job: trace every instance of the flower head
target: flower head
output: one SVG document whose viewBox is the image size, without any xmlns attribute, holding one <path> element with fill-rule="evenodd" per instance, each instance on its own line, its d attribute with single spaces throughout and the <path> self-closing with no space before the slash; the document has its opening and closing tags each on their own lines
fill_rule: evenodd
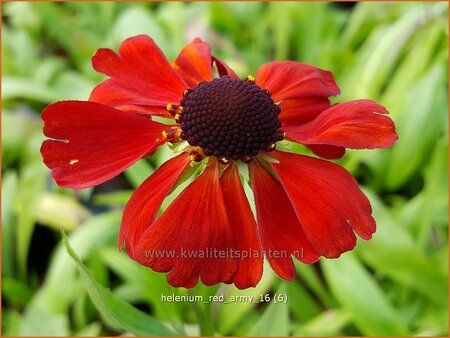
<svg viewBox="0 0 450 338">
<path fill-rule="evenodd" d="M 350 173 L 338 165 L 322 159 L 296 154 L 278 149 L 283 139 L 303 144 L 318 156 L 327 159 L 337 159 L 344 155 L 345 149 L 380 148 L 391 146 L 397 139 L 394 126 L 384 107 L 370 100 L 359 100 L 331 105 L 329 97 L 340 93 L 332 73 L 309 65 L 290 61 L 270 62 L 260 67 L 255 77 L 240 78 L 222 61 L 211 55 L 209 45 L 197 39 L 182 49 L 177 59 L 170 64 L 150 37 L 142 35 L 127 39 L 120 47 L 118 54 L 109 49 L 99 49 L 92 59 L 94 69 L 110 77 L 94 89 L 88 102 L 78 101 L 61 101 L 48 106 L 41 115 L 45 123 L 44 134 L 51 139 L 44 141 L 41 150 L 45 162 L 59 186 L 79 189 L 98 185 L 121 173 L 139 159 L 148 156 L 165 143 L 181 144 L 179 153 L 156 170 L 133 194 L 124 211 L 119 237 L 119 247 L 125 246 L 130 257 L 156 271 L 168 272 L 168 282 L 174 286 L 193 287 L 201 280 L 204 284 L 233 283 L 239 288 L 255 286 L 261 278 L 264 254 L 275 272 L 283 278 L 291 279 L 296 275 L 292 256 L 304 263 L 313 263 L 321 257 L 334 258 L 355 247 L 356 235 L 369 240 L 376 229 L 369 202 Z M 189 176 L 193 179 L 161 215 L 157 216 L 164 199 Z M 248 183 L 254 196 L 255 218 L 245 187 Z M 156 116 L 171 118 L 169 125 L 154 121 Z M 214 68 L 219 76 L 214 79 Z"/>
</svg>

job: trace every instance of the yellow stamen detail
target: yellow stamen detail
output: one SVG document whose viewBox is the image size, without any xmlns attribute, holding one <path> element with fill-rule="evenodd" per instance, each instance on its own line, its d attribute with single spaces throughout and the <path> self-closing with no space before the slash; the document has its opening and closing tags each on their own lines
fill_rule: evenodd
<svg viewBox="0 0 450 338">
<path fill-rule="evenodd" d="M 173 127 L 167 131 L 167 140 L 172 143 L 180 142 L 182 141 L 181 136 L 181 129 L 178 127 Z"/>
<path fill-rule="evenodd" d="M 230 161 L 230 159 L 226 157 L 219 157 L 218 159 L 219 163 L 224 164 L 228 164 Z"/>
<path fill-rule="evenodd" d="M 193 163 L 194 162 L 201 162 L 205 157 L 201 148 L 199 147 L 192 147 L 189 153 L 189 157 L 192 162 L 191 165 L 192 167 Z"/>
<path fill-rule="evenodd" d="M 253 75 L 248 75 L 247 78 L 248 81 L 254 82 L 255 81 L 255 77 L 251 76 Z"/>
<path fill-rule="evenodd" d="M 275 143 L 271 143 L 266 149 L 267 152 L 271 152 L 271 151 L 275 150 L 276 146 L 276 145 Z"/>
</svg>

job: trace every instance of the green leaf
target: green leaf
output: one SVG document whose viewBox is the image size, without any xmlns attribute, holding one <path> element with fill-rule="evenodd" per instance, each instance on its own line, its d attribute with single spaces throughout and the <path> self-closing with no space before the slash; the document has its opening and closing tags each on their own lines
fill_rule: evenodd
<svg viewBox="0 0 450 338">
<path fill-rule="evenodd" d="M 243 44 L 246 35 L 242 34 L 241 28 L 237 19 L 233 14 L 233 7 L 227 2 L 214 1 L 209 3 L 209 11 L 210 25 L 217 31 L 221 32 L 226 31 L 233 39 L 237 44 Z"/>
<path fill-rule="evenodd" d="M 287 286 L 289 297 L 289 301 L 288 303 L 290 310 L 295 318 L 302 322 L 309 320 L 320 314 L 321 310 L 318 305 L 315 299 L 313 294 L 306 289 L 303 284 L 293 281 L 287 284 Z M 298 304 L 302 304 L 302 307 L 298 306 Z"/>
<path fill-rule="evenodd" d="M 48 173 L 48 170 L 42 163 L 38 162 L 25 167 L 20 176 L 18 189 L 17 202 L 17 213 L 16 236 L 18 267 L 20 275 L 23 277 L 27 277 L 27 263 L 30 244 L 36 221 L 37 211 L 40 196 L 41 196 L 45 188 L 45 184 Z"/>
<path fill-rule="evenodd" d="M 271 302 L 259 320 L 250 332 L 248 336 L 287 336 L 289 333 L 289 316 L 288 305 L 283 302 L 276 303 L 273 298 Z M 281 284 L 277 291 L 277 295 L 278 294 L 286 295 L 286 288 L 285 284 Z"/>
<path fill-rule="evenodd" d="M 120 327 L 131 332 L 136 335 L 159 335 L 168 336 L 176 334 L 161 323 L 153 318 L 145 314 L 122 300 L 118 298 L 109 291 L 95 281 L 87 269 L 70 246 L 68 239 L 62 230 L 63 241 L 69 254 L 74 260 L 81 275 L 83 281 L 92 300 L 104 319 L 106 323 L 113 327 Z"/>
<path fill-rule="evenodd" d="M 350 50 L 356 48 L 359 44 L 363 43 L 367 36 L 376 24 L 377 16 L 386 16 L 386 11 L 383 10 L 384 4 L 380 3 L 373 3 L 359 2 L 352 11 L 351 14 L 347 20 L 346 24 L 341 36 L 340 46 Z"/>
<path fill-rule="evenodd" d="M 115 192 L 107 193 L 98 193 L 94 195 L 92 200 L 94 205 L 105 206 L 124 206 L 129 200 L 133 192 L 134 191 L 128 190 L 120 190 Z"/>
<path fill-rule="evenodd" d="M 2 277 L 12 277 L 14 270 L 14 225 L 13 221 L 14 211 L 13 209 L 16 196 L 18 181 L 16 173 L 13 171 L 8 171 L 3 174 L 1 209 L 2 211 L 1 217 L 2 221 L 1 225 L 2 227 Z"/>
<path fill-rule="evenodd" d="M 90 336 L 97 337 L 101 335 L 101 330 L 102 328 L 100 323 L 96 322 L 86 326 L 81 330 L 75 333 L 74 336 L 81 337 L 86 337 Z"/>
<path fill-rule="evenodd" d="M 45 282 L 37 291 L 25 310 L 23 319 L 20 329 L 20 334 L 25 336 L 36 335 L 46 336 L 53 335 L 64 336 L 69 335 L 68 322 L 68 318 L 69 308 L 79 295 L 80 282 L 76 274 L 76 266 L 71 258 L 67 253 L 61 242 L 54 253 L 46 274 Z M 118 224 L 120 224 L 121 212 L 107 212 L 91 218 L 80 227 L 73 231 L 70 236 L 73 247 L 76 248 L 78 255 L 83 258 L 88 257 L 96 248 L 100 247 L 106 243 L 115 243 L 117 239 Z M 37 324 L 35 317 L 40 318 Z"/>
<path fill-rule="evenodd" d="M 2 111 L 2 164 L 4 168 L 14 166 L 15 162 L 30 162 L 36 158 L 36 152 L 39 157 L 39 163 L 41 160 L 38 147 L 33 156 L 28 156 L 28 148 L 37 136 L 38 135 L 42 135 L 41 129 L 42 127 L 41 123 L 36 116 L 30 114 L 25 110 L 19 109 L 13 112 L 7 111 Z"/>
<path fill-rule="evenodd" d="M 323 304 L 328 307 L 334 307 L 334 300 L 329 290 L 325 286 L 323 280 L 319 275 L 313 266 L 304 264 L 294 259 L 294 264 L 296 267 L 299 278 L 312 292 L 317 299 Z"/>
<path fill-rule="evenodd" d="M 20 98 L 25 99 L 32 100 L 36 100 L 41 102 L 46 103 L 58 100 L 58 96 L 46 85 L 39 82 L 39 81 L 27 78 L 16 77 L 10 76 L 6 76 L 2 78 L 2 84 L 3 91 L 2 89 L 3 100 L 7 100 Z"/>
<path fill-rule="evenodd" d="M 14 310 L 11 310 L 3 309 L 2 318 L 2 333 L 5 337 L 10 336 L 18 336 L 19 334 L 19 329 L 21 324 L 22 318 L 20 313 Z"/>
<path fill-rule="evenodd" d="M 126 282 L 134 286 L 139 291 L 140 301 L 145 300 L 151 303 L 155 310 L 155 315 L 159 318 L 180 322 L 180 311 L 183 309 L 175 303 L 171 302 L 161 302 L 161 295 L 180 294 L 180 289 L 171 287 L 166 280 L 166 275 L 161 273 L 155 272 L 148 268 L 136 262 L 123 253 L 118 251 L 117 248 L 106 247 L 99 252 L 101 258 L 106 264 L 106 265 Z"/>
<path fill-rule="evenodd" d="M 397 222 L 392 216 L 389 211 L 374 194 L 366 191 L 371 201 L 374 218 L 377 220 L 378 228 L 373 240 L 367 242 L 357 247 L 357 251 L 370 266 L 379 273 L 387 275 L 405 288 L 410 287 L 425 295 L 433 302 L 438 305 L 445 305 L 447 301 L 448 277 L 445 271 L 441 271 L 431 257 L 427 257 L 420 249 L 411 236 L 403 224 L 408 224 Z"/>
<path fill-rule="evenodd" d="M 66 70 L 51 84 L 51 89 L 57 97 L 57 100 L 87 100 L 91 92 L 95 85 L 92 81 L 88 80 L 85 76 L 78 73 Z"/>
<path fill-rule="evenodd" d="M 11 35 L 7 35 L 6 44 L 10 45 L 13 52 L 13 61 L 15 65 L 15 68 L 20 75 L 26 77 L 32 75 L 39 62 L 38 63 L 39 58 L 36 46 L 37 41 L 33 39 L 27 31 L 21 30 L 13 30 Z"/>
<path fill-rule="evenodd" d="M 417 34 L 409 51 L 414 51 L 405 55 L 405 59 L 399 64 L 392 78 L 389 82 L 387 88 L 383 91 L 382 100 L 384 105 L 389 108 L 390 116 L 395 120 L 404 112 L 408 94 L 411 89 L 424 75 L 432 66 L 437 50 L 444 50 L 443 46 L 439 47 L 440 42 L 445 39 L 446 42 L 447 37 L 442 26 L 438 24 L 426 26 Z"/>
<path fill-rule="evenodd" d="M 343 328 L 348 325 L 351 320 L 351 316 L 347 312 L 340 310 L 329 309 L 319 314 L 314 318 L 303 325 L 297 330 L 293 331 L 295 336 L 340 336 Z"/>
<path fill-rule="evenodd" d="M 48 270 L 46 281 L 44 288 L 41 288 L 45 300 L 55 313 L 65 313 L 69 306 L 70 302 L 74 300 L 77 296 L 75 289 L 78 281 L 75 277 L 76 272 L 76 268 L 71 259 L 67 254 L 64 247 L 61 244 L 56 250 Z M 121 212 L 116 211 L 102 214 L 91 218 L 75 231 L 71 233 L 71 243 L 81 258 L 85 258 L 92 254 L 92 252 L 106 243 L 115 243 L 117 239 L 118 224 L 120 224 Z"/>
<path fill-rule="evenodd" d="M 421 6 L 412 6 L 402 16 L 391 25 L 386 24 L 380 25 L 373 32 L 364 44 L 361 50 L 358 50 L 358 60 L 346 79 L 353 84 L 354 90 L 353 95 L 376 99 L 384 86 L 389 79 L 392 72 L 406 45 L 410 40 L 415 32 L 422 28 L 421 23 L 431 21 L 435 15 L 443 12 L 443 6 L 430 6 L 427 11 Z"/>
<path fill-rule="evenodd" d="M 303 62 L 317 64 L 318 58 L 320 55 L 320 50 L 323 46 L 315 42 L 319 41 L 323 41 L 323 36 L 325 25 L 329 27 L 333 24 L 334 17 L 330 16 L 326 17 L 326 9 L 329 8 L 330 4 L 326 2 L 303 2 L 298 6 L 296 6 L 289 11 L 297 17 L 291 20 L 291 25 L 296 28 L 293 38 L 296 43 L 297 59 Z M 287 22 L 285 18 L 282 16 L 278 19 L 283 22 Z"/>
<path fill-rule="evenodd" d="M 129 180 L 132 185 L 136 188 L 147 178 L 154 172 L 154 168 L 147 162 L 144 160 L 142 160 L 135 163 L 124 172 L 125 177 Z"/>
<path fill-rule="evenodd" d="M 12 278 L 2 278 L 2 294 L 6 301 L 16 307 L 20 308 L 25 306 L 32 297 L 33 291 L 23 282 L 19 280 Z"/>
<path fill-rule="evenodd" d="M 38 336 L 68 336 L 68 317 L 65 315 L 54 315 L 46 309 L 42 308 L 38 311 L 33 311 L 26 321 L 24 320 L 21 324 L 19 336 L 29 336 L 33 335 Z"/>
<path fill-rule="evenodd" d="M 255 305 L 249 302 L 234 302 L 236 303 L 224 304 L 220 304 L 216 325 L 220 333 L 224 335 L 229 334 L 238 323 L 249 311 L 250 313 Z M 224 292 L 225 297 L 238 296 L 252 296 L 259 299 L 260 295 L 266 293 L 272 285 L 276 277 L 266 262 L 264 263 L 264 273 L 262 278 L 256 287 L 243 290 L 239 290 L 233 286 L 228 287 Z"/>
<path fill-rule="evenodd" d="M 442 127 L 445 122 L 447 111 L 447 98 L 444 75 L 444 67 L 437 63 L 426 75 L 423 79 L 416 84 L 409 94 L 405 110 L 401 116 L 396 122 L 399 139 L 392 149 L 387 172 L 385 177 L 386 185 L 389 189 L 394 189 L 399 187 L 404 184 L 414 173 L 419 167 L 425 159 L 429 157 L 430 151 L 437 140 L 442 131 Z"/>
<path fill-rule="evenodd" d="M 70 15 L 67 11 L 67 7 L 59 5 L 55 3 L 45 2 L 32 3 L 33 9 L 37 15 L 41 18 L 43 26 L 50 39 L 47 38 L 47 41 L 53 42 L 53 48 L 62 48 L 65 52 L 69 54 L 73 61 L 80 63 L 83 57 L 82 55 L 85 50 L 84 48 L 86 44 L 85 40 L 86 35 L 79 35 L 79 29 L 74 30 L 73 27 L 76 23 L 76 15 Z"/>
<path fill-rule="evenodd" d="M 276 60 L 283 60 L 287 58 L 289 50 L 289 46 L 290 12 L 289 3 L 283 3 L 271 2 L 269 4 L 270 8 L 269 8 L 271 27 L 274 32 L 275 38 L 275 42 Z"/>
<path fill-rule="evenodd" d="M 422 191 L 412 199 L 407 201 L 402 208 L 398 210 L 398 224 L 407 224 L 411 232 L 417 235 L 417 241 L 418 247 L 427 250 L 443 245 L 447 243 L 448 213 L 448 136 L 444 136 L 436 145 L 432 154 L 429 164 L 422 170 L 425 182 Z M 440 271 L 448 271 L 447 266 Z M 433 290 L 428 289 L 429 293 Z M 433 232 L 434 236 L 430 236 Z"/>
<path fill-rule="evenodd" d="M 354 257 L 351 253 L 346 253 L 345 255 L 336 260 L 325 260 L 321 261 L 327 282 L 330 286 L 333 293 L 343 307 L 352 317 L 353 321 L 363 335 L 389 336 L 402 335 L 402 336 L 409 335 L 406 324 L 402 320 L 377 283 Z"/>
<path fill-rule="evenodd" d="M 27 30 L 33 31 L 40 26 L 40 21 L 38 17 L 31 7 L 30 3 L 26 2 L 10 2 L 4 5 L 4 14 L 11 22 L 13 27 L 18 30 Z"/>
<path fill-rule="evenodd" d="M 56 229 L 62 228 L 66 231 L 71 231 L 91 216 L 88 210 L 81 205 L 76 199 L 71 196 L 64 196 L 51 193 L 44 193 L 39 200 L 37 211 L 37 219 L 39 223 L 44 224 Z"/>
</svg>

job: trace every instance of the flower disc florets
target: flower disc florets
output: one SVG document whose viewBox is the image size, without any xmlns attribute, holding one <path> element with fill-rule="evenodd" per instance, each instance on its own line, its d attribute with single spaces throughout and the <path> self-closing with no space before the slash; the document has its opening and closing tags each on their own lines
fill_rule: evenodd
<svg viewBox="0 0 450 338">
<path fill-rule="evenodd" d="M 207 157 L 213 155 L 219 158 L 230 158 L 236 160 L 245 160 L 255 155 L 260 151 L 270 149 L 282 136 L 278 129 L 282 126 L 278 116 L 280 112 L 279 106 L 275 104 L 269 92 L 258 87 L 253 81 L 235 79 L 226 76 L 207 82 L 201 82 L 198 86 L 187 92 L 181 102 L 182 108 L 181 126 L 182 132 L 181 137 L 188 141 L 191 146 L 200 146 Z"/>
</svg>

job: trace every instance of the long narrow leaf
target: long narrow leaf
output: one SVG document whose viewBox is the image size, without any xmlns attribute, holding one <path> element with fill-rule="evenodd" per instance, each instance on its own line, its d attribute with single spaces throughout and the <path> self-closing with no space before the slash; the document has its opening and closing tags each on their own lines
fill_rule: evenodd
<svg viewBox="0 0 450 338">
<path fill-rule="evenodd" d="M 114 327 L 120 326 L 124 329 L 129 331 L 136 335 L 157 335 L 170 336 L 176 334 L 152 317 L 145 314 L 128 303 L 118 298 L 112 293 L 96 282 L 86 267 L 81 261 L 71 247 L 67 237 L 62 231 L 63 241 L 69 254 L 75 262 L 92 301 L 99 311 L 106 322 Z"/>
</svg>

